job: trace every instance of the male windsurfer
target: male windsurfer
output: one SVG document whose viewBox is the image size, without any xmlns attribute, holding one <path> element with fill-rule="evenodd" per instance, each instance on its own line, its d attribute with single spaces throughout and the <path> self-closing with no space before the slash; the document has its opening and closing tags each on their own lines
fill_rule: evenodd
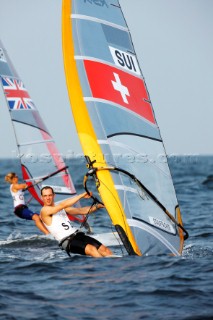
<svg viewBox="0 0 213 320">
<path fill-rule="evenodd" d="M 22 219 L 30 220 L 34 220 L 35 223 L 39 230 L 43 232 L 45 234 L 49 234 L 49 232 L 46 228 L 42 222 L 40 218 L 39 213 L 35 213 L 31 211 L 25 203 L 24 194 L 23 189 L 27 188 L 27 184 L 23 183 L 18 183 L 18 177 L 16 173 L 14 172 L 9 172 L 5 177 L 5 181 L 9 183 L 10 183 L 10 191 L 13 199 L 14 205 L 14 211 L 15 215 Z"/>
<path fill-rule="evenodd" d="M 59 204 L 54 204 L 54 191 L 50 186 L 46 186 L 41 189 L 41 194 L 44 205 L 41 211 L 41 218 L 44 224 L 49 231 L 59 243 L 60 247 L 68 253 L 66 254 L 74 253 L 96 257 L 102 257 L 111 256 L 112 254 L 111 250 L 103 245 L 102 243 L 80 231 L 73 226 L 67 215 L 85 215 L 98 209 L 104 206 L 98 203 L 97 207 L 92 207 L 92 211 L 88 205 L 88 207 L 76 208 L 72 206 L 82 198 L 91 198 L 86 192 L 60 202 Z"/>
</svg>

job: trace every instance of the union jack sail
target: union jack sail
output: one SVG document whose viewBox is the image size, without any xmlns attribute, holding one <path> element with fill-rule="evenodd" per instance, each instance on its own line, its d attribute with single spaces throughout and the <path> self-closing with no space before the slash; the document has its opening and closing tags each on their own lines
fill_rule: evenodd
<svg viewBox="0 0 213 320">
<path fill-rule="evenodd" d="M 7 77 L 1 77 L 3 86 L 5 92 L 9 107 L 9 109 L 16 110 L 30 110 L 35 109 L 35 108 L 34 104 L 29 95 L 23 83 L 20 79 L 11 78 Z"/>
</svg>

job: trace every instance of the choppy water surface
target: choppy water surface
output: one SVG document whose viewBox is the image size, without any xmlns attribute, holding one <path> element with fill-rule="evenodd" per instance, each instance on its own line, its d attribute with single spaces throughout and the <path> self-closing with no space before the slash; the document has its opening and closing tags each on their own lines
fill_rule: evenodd
<svg viewBox="0 0 213 320">
<path fill-rule="evenodd" d="M 182 214 L 184 224 L 190 235 L 186 243 L 182 257 L 171 257 L 159 256 L 137 257 L 128 256 L 115 258 L 96 259 L 78 256 L 70 258 L 58 248 L 57 243 L 49 237 L 44 236 L 38 232 L 33 222 L 19 219 L 13 215 L 12 202 L 8 187 L 3 180 L 5 174 L 10 170 L 20 172 L 17 160 L 1 160 L 0 187 L 0 282 L 0 319 L 56 319 L 60 320 L 67 319 L 178 319 L 212 319 L 213 315 L 213 222 L 213 183 L 211 179 L 213 172 L 213 157 L 201 157 L 187 158 L 182 157 L 169 160 Z M 78 179 L 73 177 L 77 190 L 81 190 L 82 177 L 85 171 L 84 164 L 74 160 L 75 172 Z M 94 218 L 94 225 L 98 225 L 98 233 L 107 231 L 102 216 Z M 119 246 L 112 248 L 119 254 Z M 35 209 L 39 208 L 34 204 Z"/>
</svg>

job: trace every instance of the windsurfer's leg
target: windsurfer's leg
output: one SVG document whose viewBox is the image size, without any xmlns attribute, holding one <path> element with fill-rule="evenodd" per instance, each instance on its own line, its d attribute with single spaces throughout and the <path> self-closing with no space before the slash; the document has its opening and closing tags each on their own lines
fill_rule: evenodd
<svg viewBox="0 0 213 320">
<path fill-rule="evenodd" d="M 35 223 L 37 227 L 37 228 L 45 234 L 49 234 L 49 232 L 44 225 L 40 218 L 38 214 L 34 214 L 32 217 L 32 221 L 33 219 Z"/>
<path fill-rule="evenodd" d="M 85 254 L 93 257 L 97 257 L 98 258 L 103 256 L 100 254 L 95 246 L 88 244 L 87 244 L 85 248 Z"/>
<path fill-rule="evenodd" d="M 100 242 L 98 240 L 84 234 L 85 233 L 80 232 L 75 235 L 75 236 L 71 241 L 69 248 L 70 252 L 99 258 L 112 255 L 112 252 L 107 248 Z"/>
<path fill-rule="evenodd" d="M 98 250 L 98 251 L 101 255 L 102 256 L 104 257 L 113 255 L 112 251 L 108 248 L 103 245 L 101 245 Z"/>
</svg>

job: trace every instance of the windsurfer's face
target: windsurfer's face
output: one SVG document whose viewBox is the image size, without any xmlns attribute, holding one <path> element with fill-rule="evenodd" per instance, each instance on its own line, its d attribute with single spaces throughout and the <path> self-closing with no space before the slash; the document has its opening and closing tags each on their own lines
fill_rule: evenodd
<svg viewBox="0 0 213 320">
<path fill-rule="evenodd" d="M 18 181 L 18 176 L 16 174 L 14 177 L 13 175 L 12 182 L 13 183 L 17 183 Z"/>
<path fill-rule="evenodd" d="M 53 204 L 54 200 L 54 194 L 53 194 L 51 189 L 45 189 L 47 190 L 43 190 L 42 193 L 42 199 L 44 203 L 45 204 L 43 205 L 50 206 Z"/>
</svg>

